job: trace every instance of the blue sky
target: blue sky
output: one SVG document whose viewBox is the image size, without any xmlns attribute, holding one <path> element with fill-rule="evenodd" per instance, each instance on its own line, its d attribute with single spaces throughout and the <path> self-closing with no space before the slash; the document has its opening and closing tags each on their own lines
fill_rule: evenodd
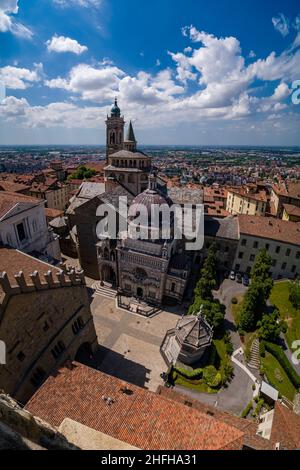
<svg viewBox="0 0 300 470">
<path fill-rule="evenodd" d="M 213 144 L 300 145 L 299 114 L 300 105 L 293 105 L 291 99 L 291 88 L 293 80 L 300 80 L 300 6 L 298 1 L 215 0 L 138 0 L 0 0 L 0 81 L 6 85 L 6 98 L 0 101 L 0 144 L 104 144 L 104 121 L 114 97 L 118 96 L 120 106 L 127 120 L 133 119 L 139 142 L 143 144 Z"/>
</svg>

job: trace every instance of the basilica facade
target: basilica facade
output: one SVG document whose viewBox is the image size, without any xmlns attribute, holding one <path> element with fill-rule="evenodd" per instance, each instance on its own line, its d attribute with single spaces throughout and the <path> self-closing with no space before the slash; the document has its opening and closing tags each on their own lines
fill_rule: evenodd
<svg viewBox="0 0 300 470">
<path fill-rule="evenodd" d="M 101 285 L 109 285 L 116 289 L 118 294 L 154 305 L 160 305 L 164 303 L 177 303 L 182 301 L 190 274 L 192 259 L 184 250 L 183 241 L 175 239 L 172 230 L 168 238 L 163 238 L 160 225 L 155 227 L 159 234 L 154 240 L 150 237 L 137 238 L 132 236 L 129 229 L 126 238 L 119 232 L 117 239 L 101 238 L 96 244 L 99 275 Z M 131 209 L 142 205 L 148 215 L 148 227 L 150 231 L 154 228 L 151 218 L 151 209 L 153 205 L 165 205 L 170 206 L 174 203 L 166 194 L 159 189 L 150 156 L 138 150 L 132 123 L 130 122 L 126 138 L 124 133 L 125 121 L 116 101 L 106 122 L 107 130 L 107 164 L 104 169 L 105 181 L 105 194 L 111 194 L 126 195 L 128 203 L 128 214 L 132 213 Z M 129 216 L 128 224 L 137 231 L 145 227 L 134 227 L 134 218 Z M 110 198 L 110 203 L 116 206 L 118 198 Z"/>
</svg>

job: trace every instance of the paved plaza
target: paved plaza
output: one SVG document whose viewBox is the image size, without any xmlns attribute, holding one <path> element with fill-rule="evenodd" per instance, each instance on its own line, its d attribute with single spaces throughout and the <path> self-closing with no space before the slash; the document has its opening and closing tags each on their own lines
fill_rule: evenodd
<svg viewBox="0 0 300 470">
<path fill-rule="evenodd" d="M 156 392 L 157 386 L 163 383 L 160 374 L 168 369 L 160 353 L 160 347 L 167 330 L 174 327 L 183 311 L 183 307 L 170 308 L 170 311 L 162 311 L 152 318 L 145 318 L 117 308 L 115 300 L 95 294 L 92 303 L 91 308 L 98 337 L 99 349 L 96 356 L 96 365 L 99 370 L 140 386 Z"/>
</svg>

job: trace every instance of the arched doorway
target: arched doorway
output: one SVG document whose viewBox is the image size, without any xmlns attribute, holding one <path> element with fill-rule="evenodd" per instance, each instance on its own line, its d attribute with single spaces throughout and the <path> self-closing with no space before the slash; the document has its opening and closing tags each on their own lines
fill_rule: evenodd
<svg viewBox="0 0 300 470">
<path fill-rule="evenodd" d="M 75 361 L 86 365 L 91 366 L 93 362 L 93 352 L 90 343 L 86 342 L 79 347 L 75 356 Z"/>
<path fill-rule="evenodd" d="M 112 284 L 112 286 L 115 286 L 116 284 L 116 275 L 114 270 L 111 266 L 107 265 L 104 265 L 102 269 L 102 281 L 105 282 Z"/>
<path fill-rule="evenodd" d="M 140 287 L 138 287 L 137 290 L 137 297 L 141 299 L 143 298 L 143 289 Z"/>
</svg>

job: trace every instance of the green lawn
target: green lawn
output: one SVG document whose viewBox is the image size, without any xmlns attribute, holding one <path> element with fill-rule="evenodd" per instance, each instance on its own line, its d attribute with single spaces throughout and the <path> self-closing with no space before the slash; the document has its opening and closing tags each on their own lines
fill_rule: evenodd
<svg viewBox="0 0 300 470">
<path fill-rule="evenodd" d="M 293 401 L 294 396 L 296 392 L 296 390 L 283 369 L 279 363 L 274 356 L 267 352 L 265 358 L 262 358 L 262 363 L 266 373 L 267 378 L 270 382 L 270 384 L 278 390 L 280 394 L 286 397 L 290 400 Z"/>
<path fill-rule="evenodd" d="M 240 316 L 241 312 L 241 305 L 243 300 L 243 296 L 241 295 L 237 296 L 236 297 L 236 298 L 238 302 L 237 304 L 231 304 L 231 309 L 234 321 L 237 326 L 239 323 Z"/>
<path fill-rule="evenodd" d="M 270 302 L 279 309 L 282 318 L 287 322 L 288 326 L 288 330 L 286 334 L 286 339 L 289 346 L 291 347 L 293 341 L 300 338 L 300 310 L 294 308 L 289 300 L 289 281 L 285 281 L 281 282 L 276 282 L 272 290 L 270 298 Z"/>
</svg>

